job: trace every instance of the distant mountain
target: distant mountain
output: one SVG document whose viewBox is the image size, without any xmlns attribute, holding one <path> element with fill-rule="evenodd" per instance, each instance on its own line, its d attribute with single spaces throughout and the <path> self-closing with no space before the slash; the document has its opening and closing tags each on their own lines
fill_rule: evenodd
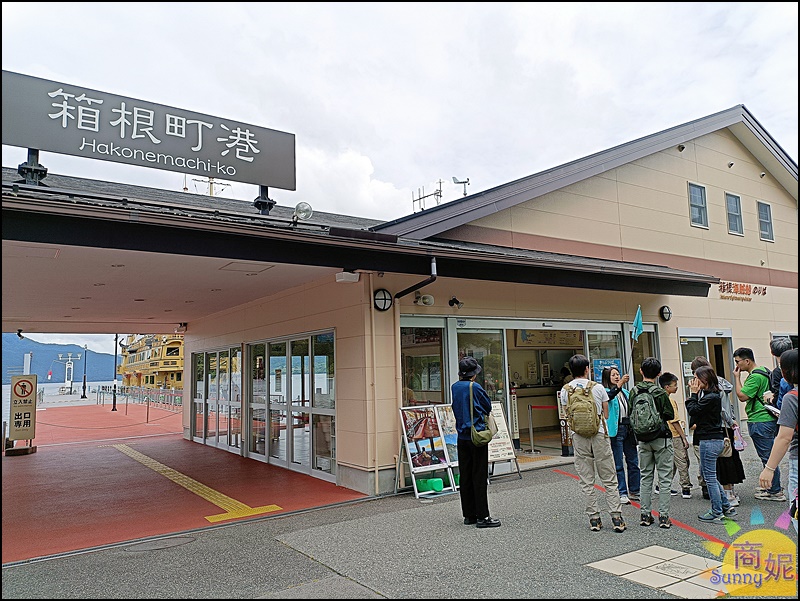
<svg viewBox="0 0 800 601">
<path fill-rule="evenodd" d="M 25 353 L 32 352 L 31 373 L 37 375 L 39 384 L 50 382 L 54 383 L 65 382 L 66 366 L 63 359 L 59 363 L 59 354 L 66 358 L 68 353 L 72 353 L 73 361 L 73 382 L 81 383 L 83 379 L 85 350 L 81 346 L 43 343 L 24 338 L 20 339 L 15 333 L 2 333 L 2 385 L 10 384 L 12 376 L 22 374 Z M 115 379 L 115 358 L 112 354 L 100 353 L 88 349 L 88 359 L 86 363 L 87 382 L 107 382 Z M 80 360 L 74 359 L 78 354 L 82 355 Z M 51 377 L 48 381 L 48 374 L 52 370 Z"/>
</svg>

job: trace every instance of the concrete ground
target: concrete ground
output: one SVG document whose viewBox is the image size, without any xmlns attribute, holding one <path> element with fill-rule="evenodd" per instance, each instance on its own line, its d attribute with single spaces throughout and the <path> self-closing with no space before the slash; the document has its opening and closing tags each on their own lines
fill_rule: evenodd
<svg viewBox="0 0 800 601">
<path fill-rule="evenodd" d="M 571 461 L 555 466 L 544 461 L 516 476 L 495 478 L 488 487 L 491 514 L 504 522 L 500 528 L 482 530 L 463 525 L 457 493 L 419 499 L 408 493 L 345 502 L 337 505 L 271 517 L 255 518 L 40 560 L 3 566 L 2 583 L 3 598 L 424 598 L 698 598 L 718 596 L 714 589 L 688 583 L 691 564 L 713 565 L 743 535 L 768 531 L 774 539 L 797 541 L 797 535 L 784 519 L 788 504 L 755 500 L 753 495 L 761 466 L 751 443 L 743 453 L 747 480 L 736 488 L 742 499 L 737 522 L 726 525 L 703 523 L 696 518 L 711 506 L 695 488 L 692 499 L 671 498 L 672 529 L 638 526 L 639 509 L 635 504 L 623 507 L 629 530 L 620 534 L 611 531 L 606 517 L 602 532 L 590 532 L 583 499 Z M 684 564 L 659 563 L 651 581 L 637 575 L 629 562 L 641 561 L 642 555 L 684 558 Z M 629 566 L 628 571 L 599 569 L 606 559 Z M 665 577 L 680 582 L 670 588 L 663 584 Z M 766 595 L 796 598 L 796 582 L 791 583 L 793 595 Z"/>
</svg>

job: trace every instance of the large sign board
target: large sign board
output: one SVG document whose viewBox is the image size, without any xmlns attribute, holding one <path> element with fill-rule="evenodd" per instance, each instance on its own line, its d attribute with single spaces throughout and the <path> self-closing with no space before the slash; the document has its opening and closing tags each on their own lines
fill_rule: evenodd
<svg viewBox="0 0 800 601">
<path fill-rule="evenodd" d="M 9 440 L 33 440 L 35 437 L 36 415 L 37 375 L 12 376 L 10 399 L 10 409 Z"/>
<path fill-rule="evenodd" d="M 2 144 L 196 175 L 291 190 L 296 190 L 295 135 L 288 133 L 99 91 L 75 85 L 56 82 L 2 70 Z"/>
</svg>

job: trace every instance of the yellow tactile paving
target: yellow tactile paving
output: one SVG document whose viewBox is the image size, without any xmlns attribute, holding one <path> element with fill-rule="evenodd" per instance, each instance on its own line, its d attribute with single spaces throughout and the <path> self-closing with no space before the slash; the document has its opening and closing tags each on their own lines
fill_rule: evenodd
<svg viewBox="0 0 800 601">
<path fill-rule="evenodd" d="M 552 459 L 556 458 L 555 456 L 547 455 L 525 456 L 517 455 L 516 458 L 519 463 L 525 463 L 534 462 Z"/>
<path fill-rule="evenodd" d="M 217 491 L 151 458 L 139 452 L 124 444 L 111 445 L 123 453 L 145 466 L 166 477 L 187 490 L 216 505 L 226 512 L 205 517 L 206 520 L 213 523 L 231 519 L 253 516 L 281 510 L 281 506 L 269 505 L 257 507 L 251 507 Z"/>
</svg>

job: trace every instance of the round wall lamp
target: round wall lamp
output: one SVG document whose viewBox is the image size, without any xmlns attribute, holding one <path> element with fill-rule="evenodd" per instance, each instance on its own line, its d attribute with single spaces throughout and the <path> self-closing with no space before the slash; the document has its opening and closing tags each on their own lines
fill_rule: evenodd
<svg viewBox="0 0 800 601">
<path fill-rule="evenodd" d="M 374 293 L 374 305 L 377 310 L 382 311 L 387 311 L 392 307 L 393 301 L 391 293 L 385 289 L 377 289 Z"/>
<path fill-rule="evenodd" d="M 659 308 L 659 314 L 662 320 L 666 322 L 670 320 L 672 316 L 672 311 L 670 307 L 666 305 Z"/>
</svg>

